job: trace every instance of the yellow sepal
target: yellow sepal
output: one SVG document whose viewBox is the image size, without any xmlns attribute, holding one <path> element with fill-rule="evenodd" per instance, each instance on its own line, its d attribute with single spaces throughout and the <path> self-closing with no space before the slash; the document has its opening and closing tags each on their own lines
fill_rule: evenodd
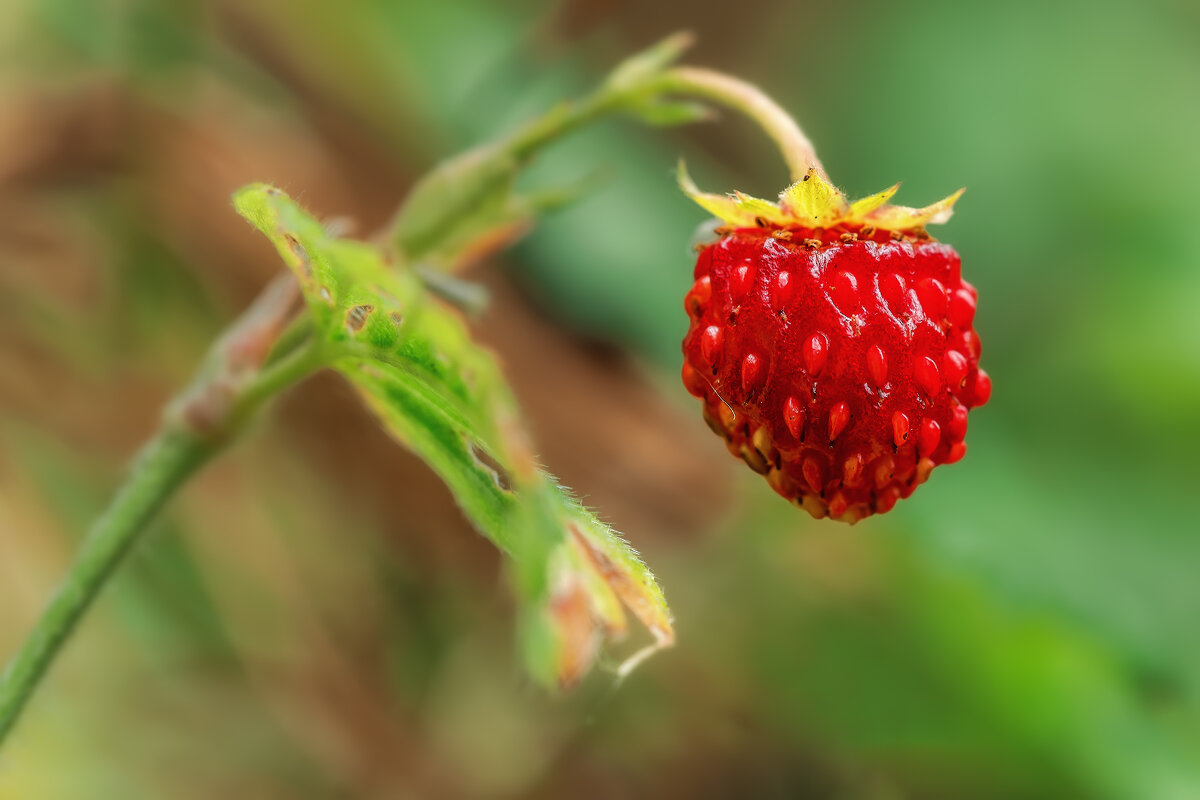
<svg viewBox="0 0 1200 800">
<path fill-rule="evenodd" d="M 901 206 L 884 205 L 865 215 L 863 221 L 885 230 L 903 230 L 922 227 L 928 224 L 940 224 L 947 221 L 953 213 L 953 206 L 966 189 L 961 189 L 951 195 L 926 207 L 918 209 Z"/>
<path fill-rule="evenodd" d="M 901 184 L 897 183 L 885 190 L 853 202 L 850 206 L 847 216 L 851 219 L 860 219 L 884 205 L 897 191 Z"/>
<path fill-rule="evenodd" d="M 776 204 L 763 199 L 747 195 L 739 191 L 734 192 L 735 204 L 740 212 L 751 216 L 755 223 L 761 220 L 778 225 L 788 224 L 787 217 Z"/>
<path fill-rule="evenodd" d="M 961 189 L 946 198 L 923 208 L 889 205 L 887 201 L 897 192 L 899 184 L 851 203 L 847 201 L 843 193 L 830 183 L 815 169 L 809 169 L 804 177 L 790 186 L 782 193 L 778 204 L 737 192 L 729 196 L 701 192 L 688 175 L 684 162 L 680 161 L 678 168 L 679 187 L 696 203 L 723 222 L 736 227 L 753 227 L 764 223 L 784 228 L 827 228 L 839 225 L 868 226 L 887 231 L 916 231 L 927 225 L 944 223 L 950 218 L 955 203 L 965 190 Z"/>
<path fill-rule="evenodd" d="M 718 195 L 700 191 L 690 177 L 682 160 L 678 164 L 677 177 L 680 188 L 692 200 L 720 220 L 736 227 L 752 227 L 757 225 L 760 219 L 778 225 L 786 225 L 788 221 L 778 206 L 768 201 L 738 192 L 731 195 Z"/>
<path fill-rule="evenodd" d="M 824 227 L 834 224 L 845 217 L 847 210 L 847 203 L 844 195 L 834 186 L 826 181 L 815 169 L 810 168 L 804 177 L 787 188 L 780 196 L 780 206 L 783 213 L 791 219 L 807 227 Z"/>
</svg>

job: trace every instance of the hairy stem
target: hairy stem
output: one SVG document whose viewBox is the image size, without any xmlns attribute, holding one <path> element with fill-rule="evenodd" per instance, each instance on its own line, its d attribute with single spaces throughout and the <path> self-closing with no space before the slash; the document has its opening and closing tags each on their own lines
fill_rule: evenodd
<svg viewBox="0 0 1200 800">
<path fill-rule="evenodd" d="M 212 442 L 179 428 L 162 431 L 145 446 L 133 466 L 131 475 L 103 515 L 95 523 L 68 574 L 24 644 L 9 664 L 0 680 L 0 743 L 4 740 L 57 653 L 110 575 L 133 545 L 138 534 L 175 489 L 216 451 Z"/>
<path fill-rule="evenodd" d="M 787 164 L 793 180 L 800 180 L 810 168 L 816 170 L 824 179 L 828 178 L 811 142 L 798 125 L 778 104 L 756 87 L 743 81 L 715 71 L 691 67 L 677 67 L 664 72 L 655 84 L 661 91 L 689 95 L 724 105 L 745 115 L 761 127 L 777 144 Z"/>
<path fill-rule="evenodd" d="M 61 648 L 97 595 L 138 539 L 147 524 L 181 484 L 229 442 L 251 416 L 271 397 L 319 368 L 324 356 L 312 341 L 297 341 L 288 353 L 273 352 L 268 365 L 260 367 L 287 320 L 295 295 L 286 282 L 278 281 L 270 286 L 219 342 L 197 380 L 169 407 L 160 430 L 143 448 L 133 464 L 128 479 L 90 531 L 68 573 L 25 642 L 0 675 L 0 745 L 4 741 Z"/>
</svg>

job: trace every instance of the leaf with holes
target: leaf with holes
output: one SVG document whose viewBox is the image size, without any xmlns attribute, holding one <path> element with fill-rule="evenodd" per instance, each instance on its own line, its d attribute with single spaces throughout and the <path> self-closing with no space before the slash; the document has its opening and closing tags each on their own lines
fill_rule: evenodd
<svg viewBox="0 0 1200 800">
<path fill-rule="evenodd" d="M 658 583 L 624 540 L 598 520 L 537 466 L 513 397 L 491 353 L 473 342 L 459 313 L 434 298 L 414 271 L 393 263 L 375 246 L 330 236 L 323 227 L 276 188 L 254 184 L 239 191 L 233 199 L 237 210 L 272 241 L 298 281 L 331 367 L 347 378 L 393 437 L 417 454 L 443 479 L 476 527 L 510 557 L 514 581 L 524 608 L 525 649 L 530 668 L 543 681 L 565 686 L 576 682 L 593 663 L 603 642 L 626 632 L 624 605 L 652 632 L 655 642 L 645 653 L 673 643 L 670 615 Z"/>
</svg>

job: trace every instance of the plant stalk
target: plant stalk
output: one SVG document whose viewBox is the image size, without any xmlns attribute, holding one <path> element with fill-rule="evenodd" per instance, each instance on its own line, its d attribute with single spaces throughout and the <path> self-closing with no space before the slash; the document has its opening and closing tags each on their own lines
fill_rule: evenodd
<svg viewBox="0 0 1200 800">
<path fill-rule="evenodd" d="M 828 178 L 811 142 L 793 118 L 773 100 L 755 86 L 719 72 L 696 67 L 676 67 L 663 73 L 655 83 L 656 88 L 662 91 L 689 95 L 724 105 L 746 116 L 760 126 L 772 139 L 780 149 L 794 181 L 802 179 L 809 169 L 815 169 L 824 179 Z"/>
<path fill-rule="evenodd" d="M 190 476 L 234 439 L 249 418 L 274 395 L 320 368 L 325 355 L 312 339 L 293 341 L 284 353 L 272 348 L 290 315 L 296 294 L 291 276 L 268 287 L 219 342 L 196 381 L 169 406 L 160 429 L 137 455 L 128 478 L 101 517 L 92 526 L 65 578 L 24 643 L 0 675 L 0 746 L 17 722 L 25 706 L 77 624 L 158 511 Z"/>
<path fill-rule="evenodd" d="M 179 486 L 219 449 L 213 442 L 178 427 L 162 430 L 144 447 L 134 463 L 130 477 L 117 494 L 104 514 L 96 521 L 62 584 L 52 598 L 32 632 L 0 677 L 0 743 L 4 740 L 58 652 L 111 574 L 129 551 L 148 522 Z"/>
</svg>

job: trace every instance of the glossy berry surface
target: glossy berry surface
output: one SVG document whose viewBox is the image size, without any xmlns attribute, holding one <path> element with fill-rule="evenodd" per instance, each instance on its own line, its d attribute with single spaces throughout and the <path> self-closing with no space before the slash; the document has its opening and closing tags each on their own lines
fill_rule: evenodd
<svg viewBox="0 0 1200 800">
<path fill-rule="evenodd" d="M 905 232 L 846 225 L 810 229 L 769 225 L 720 229 L 721 239 L 701 250 L 685 305 L 691 323 L 683 344 L 683 380 L 689 391 L 703 401 L 706 421 L 751 468 L 764 475 L 774 490 L 816 516 L 851 522 L 889 510 L 928 478 L 935 466 L 963 458 L 968 410 L 988 402 L 992 384 L 979 365 L 980 341 L 973 327 L 976 291 L 960 277 L 960 258 L 950 246 L 930 240 L 921 229 Z"/>
</svg>

